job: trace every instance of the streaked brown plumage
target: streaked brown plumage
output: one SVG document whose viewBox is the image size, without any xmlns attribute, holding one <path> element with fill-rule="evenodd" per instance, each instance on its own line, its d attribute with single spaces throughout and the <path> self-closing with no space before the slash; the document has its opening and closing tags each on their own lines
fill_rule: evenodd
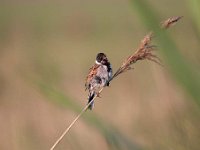
<svg viewBox="0 0 200 150">
<path fill-rule="evenodd" d="M 112 69 L 110 63 L 107 58 L 105 54 L 103 53 L 98 53 L 96 59 L 95 63 L 89 70 L 89 72 L 86 78 L 85 89 L 88 90 L 89 90 L 88 103 L 90 103 L 95 95 L 98 95 L 100 89 L 105 86 L 109 86 L 109 80 L 111 79 L 112 75 Z M 93 101 L 89 107 L 87 107 L 91 110 L 93 108 L 94 104 L 94 102 Z"/>
<path fill-rule="evenodd" d="M 89 69 L 89 72 L 86 78 L 85 89 L 85 90 L 89 89 L 89 84 L 92 78 L 94 78 L 94 77 L 97 73 L 97 68 L 101 65 L 95 64 Z"/>
</svg>

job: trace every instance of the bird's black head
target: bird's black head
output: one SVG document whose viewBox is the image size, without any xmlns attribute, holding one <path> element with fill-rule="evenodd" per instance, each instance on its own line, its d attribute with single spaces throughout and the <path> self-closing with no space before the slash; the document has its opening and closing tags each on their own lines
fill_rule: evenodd
<svg viewBox="0 0 200 150">
<path fill-rule="evenodd" d="M 104 65 L 108 63 L 108 60 L 105 54 L 103 53 L 98 53 L 96 57 L 96 62 L 97 64 L 101 64 Z"/>
</svg>

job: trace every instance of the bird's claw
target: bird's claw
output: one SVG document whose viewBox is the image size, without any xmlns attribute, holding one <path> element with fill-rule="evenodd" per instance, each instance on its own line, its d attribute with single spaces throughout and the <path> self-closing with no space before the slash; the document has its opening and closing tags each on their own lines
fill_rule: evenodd
<svg viewBox="0 0 200 150">
<path fill-rule="evenodd" d="M 99 98 L 101 98 L 100 93 L 98 91 L 97 96 Z"/>
</svg>

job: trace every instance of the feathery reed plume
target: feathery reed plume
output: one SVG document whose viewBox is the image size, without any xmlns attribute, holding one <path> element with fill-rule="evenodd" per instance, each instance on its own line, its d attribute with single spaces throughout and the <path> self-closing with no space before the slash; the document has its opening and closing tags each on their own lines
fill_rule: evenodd
<svg viewBox="0 0 200 150">
<path fill-rule="evenodd" d="M 168 18 L 168 19 L 162 22 L 161 23 L 161 27 L 166 29 L 172 26 L 173 25 L 174 25 L 184 16 L 176 16 L 174 17 Z"/>
<path fill-rule="evenodd" d="M 122 73 L 123 73 L 133 68 L 130 66 L 135 63 L 139 60 L 149 60 L 161 65 L 161 60 L 156 55 L 152 53 L 155 49 L 156 46 L 152 45 L 151 42 L 153 37 L 153 33 L 152 32 L 148 34 L 141 40 L 139 47 L 134 54 L 130 55 L 127 59 L 125 59 L 123 63 L 115 73 L 112 78 L 109 82 L 116 77 Z M 100 89 L 99 93 L 95 95 L 93 99 L 87 104 L 77 116 L 65 130 L 61 135 L 56 141 L 50 149 L 50 150 L 54 150 L 54 149 L 56 146 L 63 138 L 69 131 L 71 128 L 83 114 L 88 108 L 91 103 L 96 99 L 103 90 L 103 89 L 104 88 Z M 176 17 L 172 17 L 163 22 L 162 23 L 162 28 L 166 29 L 170 27 L 180 20 L 182 17 L 183 16 L 180 16 Z"/>
<path fill-rule="evenodd" d="M 148 34 L 142 39 L 139 47 L 134 54 L 131 55 L 126 59 L 125 60 L 119 69 L 116 71 L 111 80 L 118 76 L 118 75 L 127 71 L 133 68 L 130 66 L 134 63 L 135 63 L 139 60 L 144 60 L 146 59 L 154 62 L 160 65 L 161 65 L 161 61 L 156 55 L 152 53 L 155 49 L 156 46 L 152 45 L 151 44 L 152 39 L 153 35 L 154 34 L 150 33 Z"/>
</svg>

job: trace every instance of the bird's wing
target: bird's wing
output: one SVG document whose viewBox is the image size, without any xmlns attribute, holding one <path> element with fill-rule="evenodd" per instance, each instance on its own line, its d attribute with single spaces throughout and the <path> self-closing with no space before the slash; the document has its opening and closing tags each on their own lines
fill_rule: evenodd
<svg viewBox="0 0 200 150">
<path fill-rule="evenodd" d="M 97 73 L 97 70 L 100 65 L 95 64 L 95 65 L 92 66 L 89 70 L 89 72 L 86 78 L 85 89 L 85 90 L 89 89 L 90 83 L 90 81 L 94 78 Z"/>
</svg>

